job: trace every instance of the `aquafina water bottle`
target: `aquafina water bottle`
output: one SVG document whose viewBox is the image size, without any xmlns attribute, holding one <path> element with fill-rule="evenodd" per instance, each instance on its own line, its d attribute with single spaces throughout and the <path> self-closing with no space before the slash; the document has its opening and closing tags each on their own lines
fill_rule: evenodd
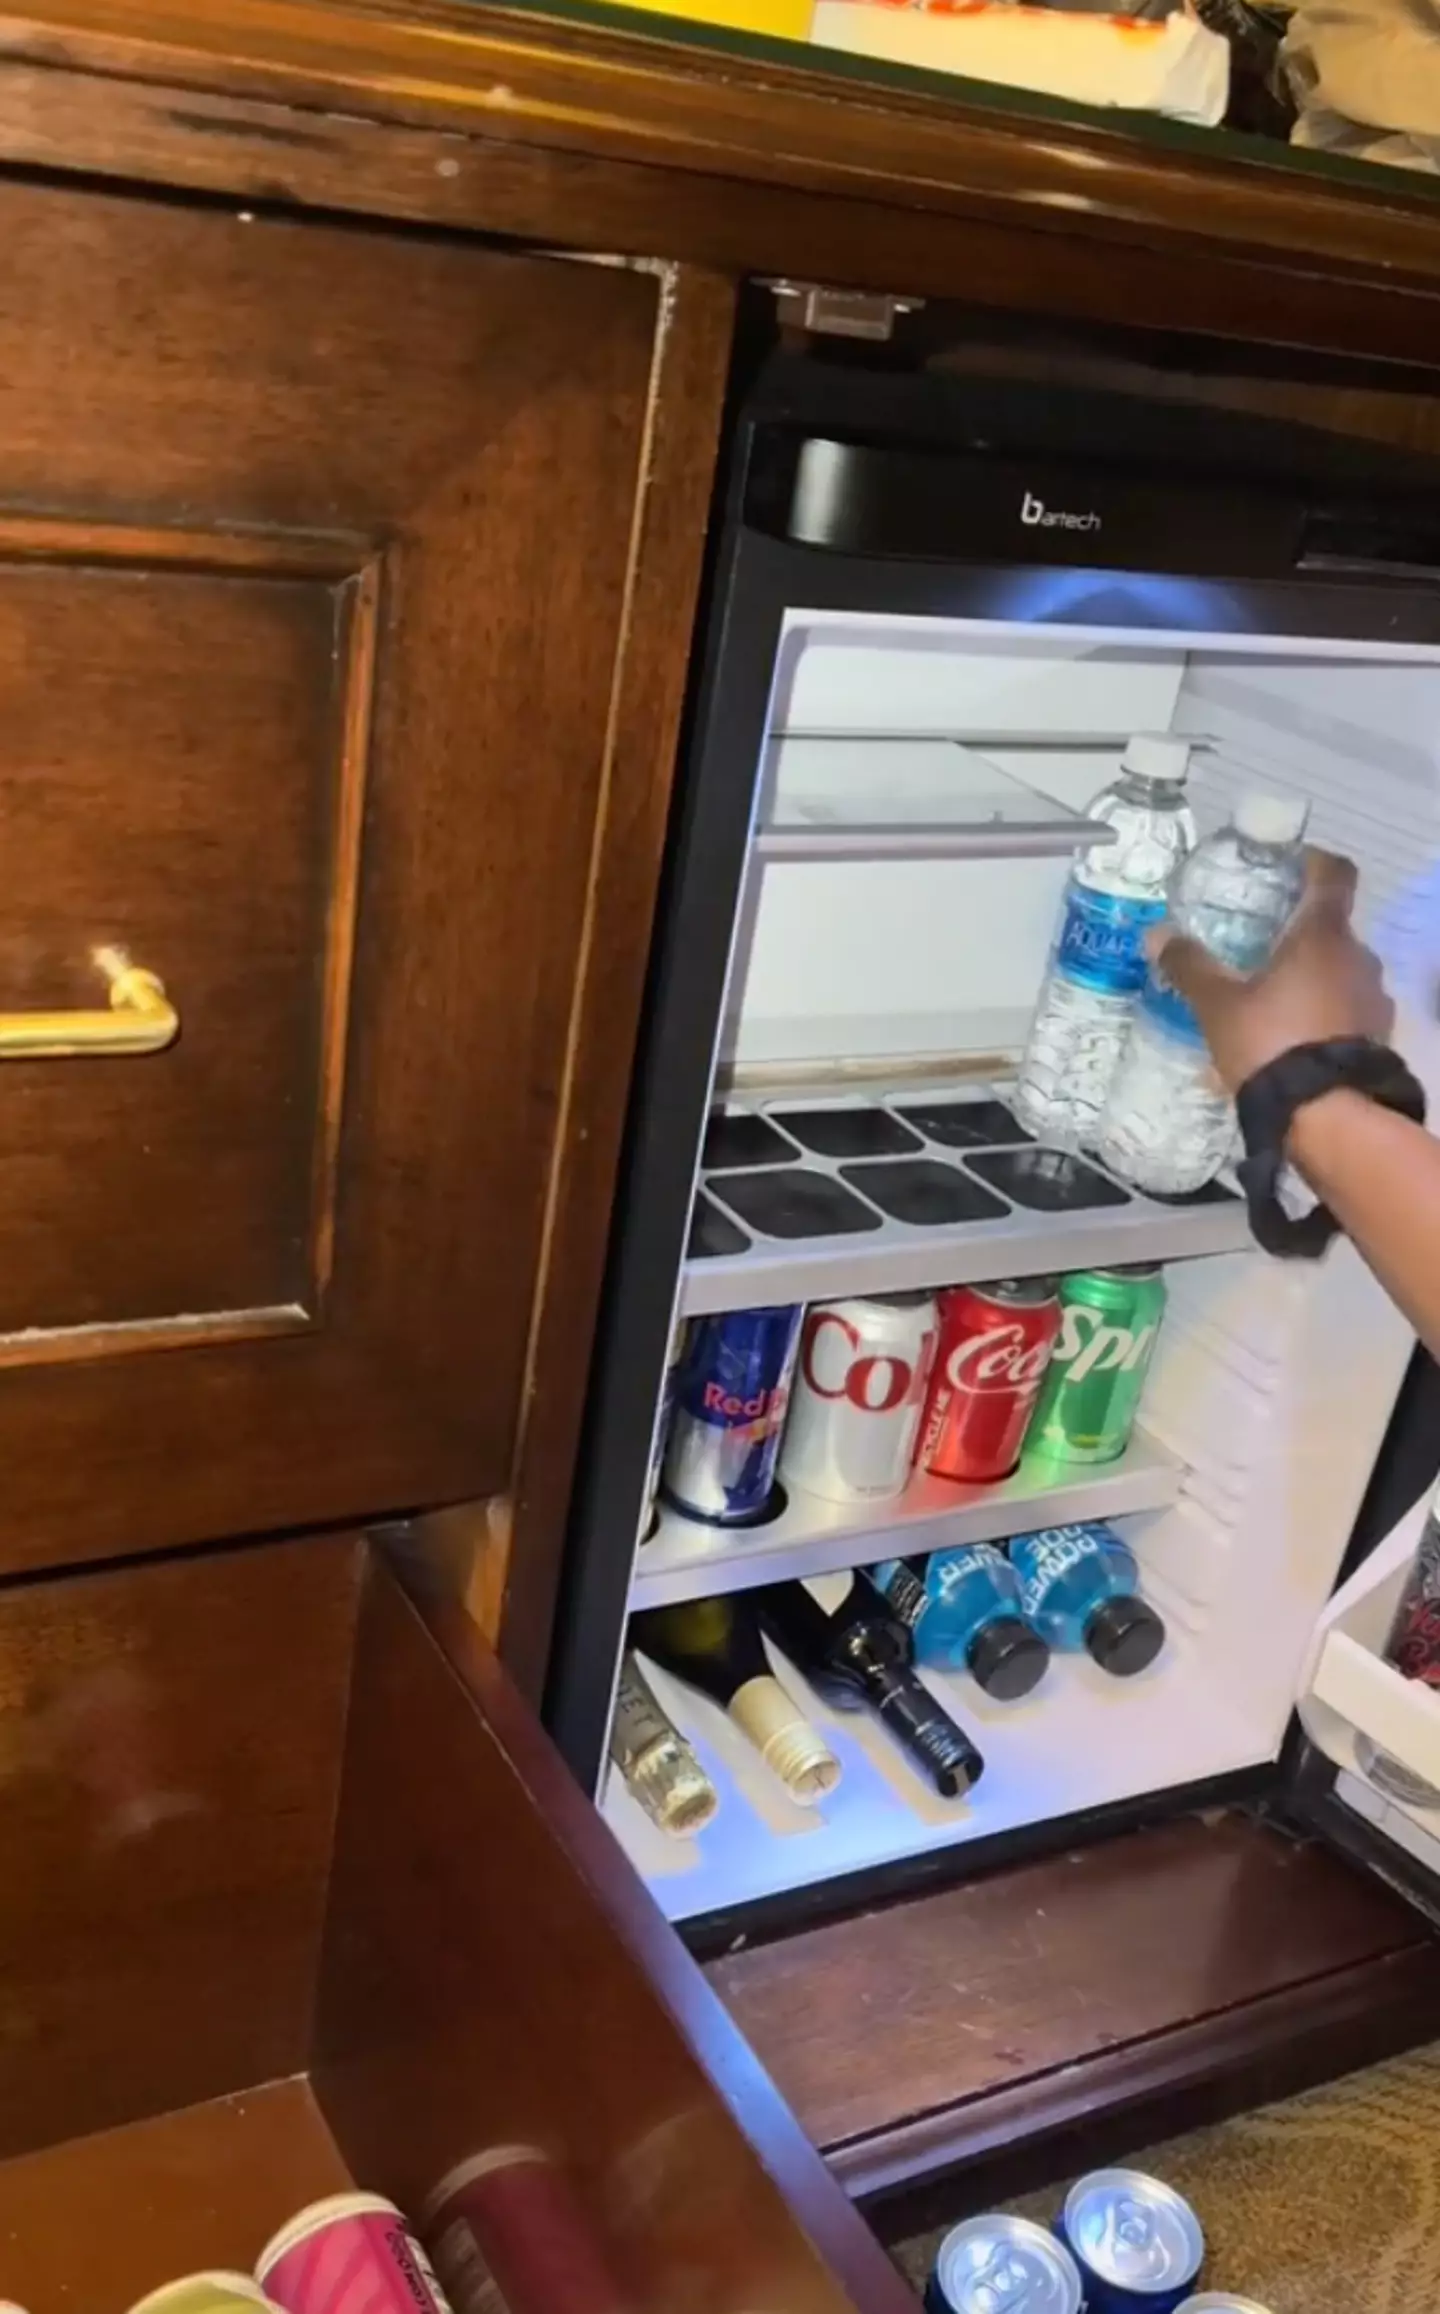
<svg viewBox="0 0 1440 2314">
<path fill-rule="evenodd" d="M 1214 1177 L 1231 1153 L 1236 1133 L 1233 1105 L 1213 1067 L 1193 1011 L 1158 971 L 1150 973 L 1100 1127 L 1099 1151 L 1112 1170 L 1144 1191 L 1165 1195 L 1195 1191 Z M 1253 792 L 1241 796 L 1230 822 L 1199 845 L 1178 871 L 1169 906 L 1175 924 L 1235 971 L 1249 975 L 1264 965 L 1301 897 L 1305 875 L 1302 840 L 1309 808 L 1304 799 Z"/>
<path fill-rule="evenodd" d="M 1184 741 L 1167 736 L 1137 735 L 1126 746 L 1119 777 L 1092 800 L 1086 815 L 1114 828 L 1114 840 L 1078 854 L 1067 881 L 1060 923 L 1018 1078 L 1013 1106 L 1027 1130 L 1044 1143 L 1072 1147 L 1093 1140 L 1145 978 L 1144 931 L 1162 916 L 1170 876 L 1196 842 L 1195 822 L 1184 796 L 1190 749 Z"/>
</svg>

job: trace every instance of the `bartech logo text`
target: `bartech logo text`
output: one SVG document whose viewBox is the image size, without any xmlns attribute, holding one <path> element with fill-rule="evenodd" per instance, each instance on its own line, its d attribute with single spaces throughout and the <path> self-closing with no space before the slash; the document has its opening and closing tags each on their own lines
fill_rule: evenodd
<svg viewBox="0 0 1440 2314">
<path fill-rule="evenodd" d="M 1024 494 L 1021 509 L 1021 522 L 1027 526 L 1064 529 L 1072 531 L 1093 532 L 1102 529 L 1102 517 L 1093 509 L 1082 513 L 1047 508 L 1044 502 L 1027 489 Z"/>
</svg>

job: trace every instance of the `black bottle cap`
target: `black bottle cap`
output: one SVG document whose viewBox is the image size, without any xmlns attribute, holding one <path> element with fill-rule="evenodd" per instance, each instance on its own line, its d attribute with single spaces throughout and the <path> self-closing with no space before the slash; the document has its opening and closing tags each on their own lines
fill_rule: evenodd
<svg viewBox="0 0 1440 2314">
<path fill-rule="evenodd" d="M 1085 1644 L 1095 1661 L 1107 1672 L 1118 1677 L 1130 1677 L 1149 1667 L 1162 1649 L 1166 1635 L 1162 1618 L 1140 1597 L 1132 1594 L 1106 1600 L 1091 1616 L 1085 1630 Z"/>
<path fill-rule="evenodd" d="M 1042 1678 L 1050 1661 L 1050 1651 L 1045 1641 L 1018 1616 L 1000 1616 L 983 1626 L 967 1649 L 967 1666 L 986 1694 L 1003 1701 L 1016 1700 L 1031 1692 Z"/>
</svg>

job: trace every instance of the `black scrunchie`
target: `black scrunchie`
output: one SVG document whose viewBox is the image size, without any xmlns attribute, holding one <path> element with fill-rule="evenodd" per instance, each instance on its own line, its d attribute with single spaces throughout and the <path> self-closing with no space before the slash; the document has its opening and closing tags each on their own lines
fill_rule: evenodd
<svg viewBox="0 0 1440 2314">
<path fill-rule="evenodd" d="M 1265 1251 L 1281 1257 L 1319 1258 L 1339 1231 L 1339 1224 L 1323 1203 L 1301 1217 L 1288 1216 L 1278 1200 L 1278 1182 L 1285 1162 L 1284 1143 L 1295 1113 L 1307 1103 L 1336 1088 L 1352 1089 L 1422 1125 L 1426 1119 L 1426 1100 L 1423 1088 L 1397 1053 L 1369 1038 L 1335 1038 L 1296 1046 L 1252 1074 L 1240 1088 L 1235 1104 L 1246 1154 L 1236 1170 L 1246 1196 L 1252 1233 Z"/>
</svg>

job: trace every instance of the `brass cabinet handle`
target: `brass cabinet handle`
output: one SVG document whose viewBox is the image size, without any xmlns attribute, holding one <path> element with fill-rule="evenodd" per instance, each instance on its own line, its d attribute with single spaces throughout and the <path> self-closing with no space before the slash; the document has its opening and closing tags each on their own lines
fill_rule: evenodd
<svg viewBox="0 0 1440 2314">
<path fill-rule="evenodd" d="M 118 1055 L 152 1053 L 166 1048 L 179 1033 L 179 1016 L 157 974 L 132 963 L 123 949 L 107 946 L 95 949 L 92 959 L 109 984 L 109 1009 L 0 1013 L 0 1060 L 59 1058 L 95 1054 Z"/>
</svg>

